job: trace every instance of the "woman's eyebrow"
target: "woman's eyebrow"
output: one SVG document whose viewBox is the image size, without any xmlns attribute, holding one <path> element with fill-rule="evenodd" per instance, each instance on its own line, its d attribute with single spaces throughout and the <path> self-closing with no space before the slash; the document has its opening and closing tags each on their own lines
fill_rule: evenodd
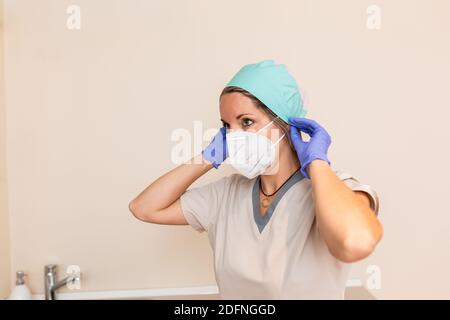
<svg viewBox="0 0 450 320">
<path fill-rule="evenodd" d="M 238 119 L 245 115 L 253 115 L 250 113 L 244 113 L 239 115 L 235 118 L 238 120 L 240 120 Z"/>
<path fill-rule="evenodd" d="M 242 116 L 247 115 L 253 115 L 250 113 L 242 113 L 244 114 L 239 114 L 236 118 L 238 121 Z M 221 122 L 228 124 L 227 123 L 225 120 L 221 119 L 220 118 Z"/>
</svg>

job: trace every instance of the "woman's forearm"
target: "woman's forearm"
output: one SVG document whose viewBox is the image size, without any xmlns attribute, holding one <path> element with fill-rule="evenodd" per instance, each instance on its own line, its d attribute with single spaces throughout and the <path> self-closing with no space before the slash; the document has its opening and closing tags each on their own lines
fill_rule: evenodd
<svg viewBox="0 0 450 320">
<path fill-rule="evenodd" d="M 311 178 L 316 217 L 321 236 L 323 237 L 333 255 L 339 259 L 346 262 L 353 262 L 362 259 L 371 253 L 382 236 L 382 227 L 375 214 L 370 208 L 370 203 L 368 199 L 365 195 L 358 194 L 351 190 L 332 170 L 326 161 L 316 160 L 309 165 L 309 174 Z"/>
<path fill-rule="evenodd" d="M 189 161 L 178 166 L 160 177 L 143 190 L 136 198 L 131 201 L 130 206 L 137 208 L 141 211 L 148 212 L 156 212 L 164 209 L 171 205 L 176 200 L 186 191 L 189 186 L 201 176 L 212 168 L 211 164 L 203 160 L 200 154 Z"/>
</svg>

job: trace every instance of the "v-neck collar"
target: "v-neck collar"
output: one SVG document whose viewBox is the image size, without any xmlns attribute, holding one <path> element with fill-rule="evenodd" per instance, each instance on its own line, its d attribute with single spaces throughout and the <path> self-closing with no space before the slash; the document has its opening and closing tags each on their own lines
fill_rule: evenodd
<svg viewBox="0 0 450 320">
<path fill-rule="evenodd" d="M 260 234 L 262 233 L 265 227 L 270 220 L 276 207 L 278 203 L 282 198 L 285 193 L 296 183 L 306 177 L 298 170 L 295 174 L 290 177 L 286 182 L 278 191 L 273 200 L 267 209 L 263 218 L 260 214 L 260 194 L 259 185 L 261 177 L 262 176 L 258 176 L 255 180 L 253 187 L 252 194 L 253 211 L 254 221 L 258 228 Z"/>
</svg>

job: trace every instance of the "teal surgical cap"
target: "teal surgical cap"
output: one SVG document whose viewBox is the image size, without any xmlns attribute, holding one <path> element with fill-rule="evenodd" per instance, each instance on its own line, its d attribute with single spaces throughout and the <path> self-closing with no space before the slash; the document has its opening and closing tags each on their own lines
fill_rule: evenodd
<svg viewBox="0 0 450 320">
<path fill-rule="evenodd" d="M 226 87 L 233 86 L 239 87 L 249 92 L 257 98 L 282 119 L 287 123 L 289 117 L 305 117 L 306 111 L 303 107 L 303 102 L 296 81 L 289 73 L 285 65 L 281 64 L 277 64 L 272 60 L 265 60 L 254 64 L 249 64 L 242 67 L 227 84 Z"/>
</svg>

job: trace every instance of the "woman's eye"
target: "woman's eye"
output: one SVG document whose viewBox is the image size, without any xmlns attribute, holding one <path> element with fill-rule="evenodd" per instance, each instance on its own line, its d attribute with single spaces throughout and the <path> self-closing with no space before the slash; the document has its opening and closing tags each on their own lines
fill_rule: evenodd
<svg viewBox="0 0 450 320">
<path fill-rule="evenodd" d="M 253 124 L 253 120 L 246 118 L 245 119 L 244 118 L 242 122 L 243 126 L 244 127 L 248 127 L 252 125 Z"/>
</svg>

